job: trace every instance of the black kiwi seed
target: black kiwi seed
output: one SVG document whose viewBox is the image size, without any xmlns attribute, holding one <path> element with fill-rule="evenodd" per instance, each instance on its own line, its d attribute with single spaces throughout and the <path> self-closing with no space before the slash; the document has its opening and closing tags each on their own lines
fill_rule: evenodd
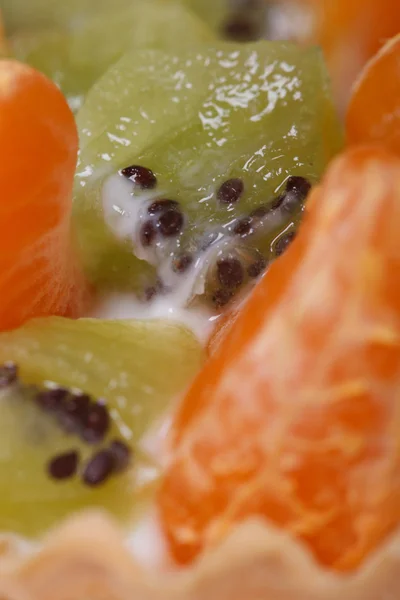
<svg viewBox="0 0 400 600">
<path fill-rule="evenodd" d="M 82 475 L 83 482 L 87 485 L 93 487 L 99 485 L 107 480 L 112 473 L 113 472 L 115 463 L 113 453 L 107 449 L 105 450 L 101 450 L 93 455 L 86 465 Z"/>
<path fill-rule="evenodd" d="M 287 234 L 283 236 L 280 237 L 277 241 L 275 245 L 274 250 L 276 257 L 277 257 L 281 256 L 294 239 L 296 236 L 296 232 L 292 231 Z"/>
<path fill-rule="evenodd" d="M 156 236 L 156 230 L 152 222 L 150 221 L 146 221 L 141 227 L 139 236 L 141 242 L 144 247 L 148 247 L 151 245 L 154 240 Z"/>
<path fill-rule="evenodd" d="M 90 396 L 86 394 L 68 394 L 62 401 L 58 412 L 57 413 L 57 417 L 60 424 L 66 431 L 77 433 L 81 433 L 86 426 L 91 402 Z"/>
<path fill-rule="evenodd" d="M 144 292 L 144 299 L 145 301 L 149 301 L 153 299 L 156 295 L 160 293 L 165 293 L 166 289 L 163 283 L 160 279 L 157 279 L 155 283 L 152 285 L 146 288 Z"/>
<path fill-rule="evenodd" d="M 240 198 L 244 190 L 244 185 L 242 180 L 237 178 L 233 178 L 226 181 L 222 184 L 218 190 L 217 194 L 217 198 L 220 203 L 229 205 L 237 202 Z"/>
<path fill-rule="evenodd" d="M 223 287 L 228 289 L 233 290 L 237 288 L 243 283 L 244 277 L 244 270 L 242 265 L 240 261 L 236 258 L 224 258 L 217 261 L 217 276 L 220 283 Z"/>
<path fill-rule="evenodd" d="M 57 411 L 62 409 L 62 404 L 69 394 L 68 390 L 59 386 L 58 388 L 45 389 L 41 391 L 39 391 L 35 398 L 36 403 L 45 411 Z"/>
<path fill-rule="evenodd" d="M 179 203 L 176 201 L 168 199 L 160 199 L 156 200 L 150 204 L 147 210 L 149 215 L 154 215 L 162 213 L 169 209 L 179 209 Z"/>
<path fill-rule="evenodd" d="M 233 229 L 234 234 L 244 237 L 252 233 L 253 231 L 253 221 L 251 217 L 245 217 L 239 220 L 238 220 Z"/>
<path fill-rule="evenodd" d="M 273 199 L 270 205 L 270 209 L 275 210 L 281 207 L 285 200 L 287 196 L 286 192 L 282 193 Z"/>
<path fill-rule="evenodd" d="M 47 467 L 48 473 L 52 478 L 58 480 L 62 480 L 70 478 L 74 476 L 77 470 L 79 458 L 78 452 L 74 450 L 67 452 L 63 453 L 56 456 L 50 460 Z"/>
<path fill-rule="evenodd" d="M 160 216 L 157 223 L 160 233 L 165 237 L 170 237 L 178 235 L 182 230 L 184 222 L 184 218 L 180 210 L 173 209 L 169 209 Z"/>
<path fill-rule="evenodd" d="M 0 389 L 6 388 L 16 382 L 18 378 L 18 368 L 16 364 L 11 362 L 7 362 L 0 366 Z"/>
<path fill-rule="evenodd" d="M 149 169 L 145 167 L 137 165 L 133 165 L 125 168 L 121 170 L 121 174 L 128 179 L 129 179 L 143 189 L 153 189 L 157 184 L 157 179 L 153 172 Z"/>
<path fill-rule="evenodd" d="M 246 42 L 254 40 L 256 36 L 256 29 L 253 23 L 243 15 L 235 15 L 224 24 L 222 30 L 223 35 L 230 40 L 241 42 Z"/>
<path fill-rule="evenodd" d="M 311 188 L 310 182 L 306 178 L 299 176 L 290 176 L 286 183 L 286 192 L 294 192 L 301 200 L 305 200 Z"/>
<path fill-rule="evenodd" d="M 85 425 L 82 435 L 84 440 L 90 443 L 97 443 L 103 440 L 109 429 L 110 425 L 110 418 L 108 410 L 106 406 L 100 402 L 90 404 Z"/>
<path fill-rule="evenodd" d="M 255 209 L 250 213 L 250 218 L 261 218 L 265 216 L 270 212 L 271 208 L 271 206 L 267 204 L 262 204 L 264 205 L 261 205 Z"/>
<path fill-rule="evenodd" d="M 231 300 L 233 296 L 233 294 L 231 290 L 223 289 L 219 289 L 214 292 L 214 293 L 212 297 L 212 301 L 215 307 L 218 308 L 222 308 L 228 304 Z"/>
<path fill-rule="evenodd" d="M 247 272 L 249 276 L 250 277 L 255 279 L 256 278 L 260 276 L 265 270 L 267 265 L 267 261 L 265 259 L 261 258 L 254 262 L 248 267 Z"/>
<path fill-rule="evenodd" d="M 115 440 L 111 442 L 109 449 L 112 454 L 114 461 L 114 471 L 119 472 L 125 469 L 128 465 L 131 459 L 132 452 L 130 447 L 124 442 L 119 440 Z"/>
<path fill-rule="evenodd" d="M 193 262 L 193 256 L 190 254 L 183 254 L 175 259 L 174 260 L 172 266 L 174 272 L 177 273 L 182 273 L 186 272 Z"/>
</svg>

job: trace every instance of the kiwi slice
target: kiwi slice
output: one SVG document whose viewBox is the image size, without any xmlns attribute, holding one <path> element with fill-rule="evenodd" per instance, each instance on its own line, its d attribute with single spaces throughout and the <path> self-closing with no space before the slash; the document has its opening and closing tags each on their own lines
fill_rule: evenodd
<svg viewBox="0 0 400 600">
<path fill-rule="evenodd" d="M 321 52 L 316 48 L 302 49 L 291 43 L 260 42 L 240 45 L 221 42 L 178 53 L 149 50 L 125 54 L 93 87 L 77 117 L 81 140 L 81 148 L 75 186 L 74 219 L 87 272 L 94 284 L 101 288 L 129 288 L 141 292 L 151 277 L 158 277 L 169 290 L 181 285 L 181 272 L 192 273 L 188 302 L 198 295 L 222 305 L 256 272 L 274 258 L 276 242 L 283 236 L 293 236 L 310 186 L 318 181 L 328 161 L 342 145 L 341 128 L 333 107 L 329 82 Z"/>
<path fill-rule="evenodd" d="M 23 28 L 18 30 L 11 38 L 11 47 L 16 57 L 40 70 L 57 83 L 69 101 L 71 108 L 75 111 L 80 107 L 87 92 L 95 81 L 127 50 L 146 47 L 178 49 L 192 44 L 213 40 L 214 35 L 209 27 L 195 14 L 184 6 L 171 0 L 135 0 L 121 1 L 116 6 L 108 4 L 93 7 L 89 10 L 90 5 L 87 1 L 81 6 L 70 6 L 67 15 L 60 4 L 43 6 L 43 23 L 47 22 L 45 17 L 56 24 Z M 63 22 L 59 14 L 64 16 Z"/>
<path fill-rule="evenodd" d="M 149 499 L 157 479 L 158 467 L 137 445 L 139 439 L 177 396 L 183 391 L 202 363 L 202 350 L 191 334 L 179 326 L 158 321 L 148 322 L 105 321 L 86 319 L 72 321 L 60 318 L 47 318 L 33 321 L 18 330 L 0 335 L 0 402 L 1 412 L 0 461 L 0 487 L 4 492 L 0 501 L 0 531 L 12 531 L 25 535 L 34 536 L 75 510 L 90 506 L 102 506 L 121 519 L 130 520 Z"/>
</svg>

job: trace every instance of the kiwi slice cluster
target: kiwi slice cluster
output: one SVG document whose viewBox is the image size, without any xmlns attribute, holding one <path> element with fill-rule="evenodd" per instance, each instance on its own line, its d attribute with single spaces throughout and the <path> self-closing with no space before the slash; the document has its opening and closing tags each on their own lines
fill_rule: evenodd
<svg viewBox="0 0 400 600">
<path fill-rule="evenodd" d="M 295 44 L 266 42 L 232 44 L 216 42 L 177 52 L 150 50 L 127 53 L 94 85 L 77 117 L 81 138 L 81 149 L 75 185 L 75 223 L 87 272 L 94 284 L 100 288 L 132 289 L 141 294 L 151 280 L 161 280 L 163 287 L 172 290 L 180 285 L 179 272 L 192 273 L 192 289 L 187 301 L 200 296 L 210 302 L 226 300 L 248 280 L 261 264 L 268 265 L 294 236 L 310 188 L 319 178 L 330 158 L 341 146 L 341 133 L 331 99 L 329 83 L 320 51 L 314 48 L 300 50 Z M 229 286 L 221 285 L 220 260 L 224 270 L 240 263 L 242 272 Z"/>
<path fill-rule="evenodd" d="M 184 390 L 202 363 L 202 350 L 193 336 L 178 325 L 156 322 L 103 321 L 86 319 L 75 321 L 59 318 L 46 318 L 33 321 L 18 330 L 0 335 L 0 487 L 4 492 L 0 501 L 0 531 L 10 531 L 33 536 L 56 524 L 59 519 L 76 510 L 91 506 L 102 506 L 120 519 L 128 521 L 138 515 L 153 493 L 158 476 L 158 462 L 147 455 L 138 444 L 142 436 Z"/>
</svg>

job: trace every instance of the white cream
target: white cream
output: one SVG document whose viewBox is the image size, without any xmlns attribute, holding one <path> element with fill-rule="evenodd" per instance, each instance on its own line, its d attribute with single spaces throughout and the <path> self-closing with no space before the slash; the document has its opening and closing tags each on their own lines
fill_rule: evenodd
<svg viewBox="0 0 400 600">
<path fill-rule="evenodd" d="M 140 301 L 132 294 L 124 293 L 106 294 L 102 299 L 100 299 L 89 316 L 96 318 L 111 319 L 168 319 L 181 323 L 193 331 L 201 343 L 205 343 L 213 327 L 213 323 L 218 317 L 213 316 L 206 308 L 186 308 L 180 303 L 178 294 L 161 295 L 150 302 L 145 303 Z"/>
</svg>

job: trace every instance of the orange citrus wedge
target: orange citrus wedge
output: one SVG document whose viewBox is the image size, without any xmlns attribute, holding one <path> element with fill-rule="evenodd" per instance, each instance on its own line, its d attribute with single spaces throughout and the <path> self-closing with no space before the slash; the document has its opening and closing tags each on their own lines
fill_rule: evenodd
<svg viewBox="0 0 400 600">
<path fill-rule="evenodd" d="M 319 43 L 323 48 L 331 74 L 336 95 L 341 109 L 346 106 L 349 96 L 351 87 L 363 66 L 381 47 L 389 39 L 400 32 L 400 2 L 396 0 L 300 0 L 313 10 L 315 25 L 313 36 L 311 41 Z"/>
<path fill-rule="evenodd" d="M 352 144 L 377 141 L 383 143 L 400 155 L 400 34 L 388 41 L 385 45 L 365 67 L 354 87 L 346 118 L 346 126 L 348 142 Z"/>
<path fill-rule="evenodd" d="M 236 524 L 256 515 L 275 524 L 305 544 L 320 563 L 340 571 L 353 570 L 400 522 L 400 266 L 400 159 L 377 146 L 351 149 L 334 161 L 316 194 L 296 240 L 285 254 L 272 265 L 195 381 L 184 400 L 173 424 L 170 460 L 158 498 L 161 518 L 173 557 L 182 564 L 192 561 L 202 549 L 216 545 Z"/>
<path fill-rule="evenodd" d="M 78 317 L 83 307 L 86 289 L 73 249 L 70 224 L 73 181 L 77 157 L 78 139 L 74 118 L 63 96 L 55 85 L 34 69 L 11 60 L 0 60 L 0 300 L 0 330 L 13 328 L 32 317 L 54 314 Z"/>
</svg>

